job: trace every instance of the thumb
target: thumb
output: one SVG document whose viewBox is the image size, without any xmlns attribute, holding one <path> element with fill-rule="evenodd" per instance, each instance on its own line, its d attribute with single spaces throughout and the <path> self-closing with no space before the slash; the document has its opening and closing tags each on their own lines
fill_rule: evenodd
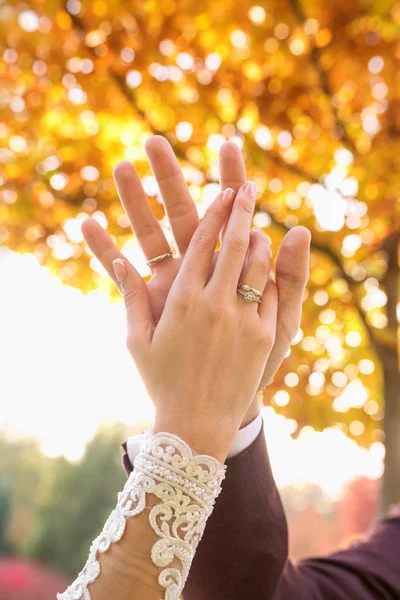
<svg viewBox="0 0 400 600">
<path fill-rule="evenodd" d="M 117 279 L 120 284 L 126 310 L 127 322 L 127 343 L 130 350 L 134 349 L 130 347 L 136 345 L 136 340 L 141 343 L 147 339 L 149 343 L 155 326 L 151 310 L 147 287 L 142 277 L 132 265 L 125 259 L 119 258 L 113 261 L 113 269 Z"/>
</svg>

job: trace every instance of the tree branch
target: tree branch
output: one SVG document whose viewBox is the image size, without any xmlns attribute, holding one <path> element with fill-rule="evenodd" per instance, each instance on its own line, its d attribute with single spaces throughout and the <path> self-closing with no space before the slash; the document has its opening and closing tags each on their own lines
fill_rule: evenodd
<svg viewBox="0 0 400 600">
<path fill-rule="evenodd" d="M 386 291 L 387 297 L 387 305 L 388 327 L 391 332 L 397 337 L 397 330 L 398 326 L 397 319 L 398 289 L 399 272 L 398 267 L 398 248 L 400 240 L 400 232 L 396 230 L 385 239 L 380 249 L 388 254 L 388 259 L 387 270 L 381 282 Z M 396 352 L 397 350 L 397 343 L 396 345 Z"/>
<path fill-rule="evenodd" d="M 331 87 L 327 72 L 321 67 L 321 50 L 314 44 L 311 45 L 311 61 L 318 76 L 321 89 L 326 96 L 330 98 L 332 112 L 334 116 L 337 126 L 339 126 L 343 132 L 342 139 L 349 149 L 355 155 L 359 154 L 355 142 L 347 132 L 345 122 L 339 117 L 338 112 L 333 103 L 333 99 L 334 93 Z M 306 16 L 301 5 L 301 0 L 288 0 L 296 17 L 300 24 L 307 20 Z"/>
</svg>

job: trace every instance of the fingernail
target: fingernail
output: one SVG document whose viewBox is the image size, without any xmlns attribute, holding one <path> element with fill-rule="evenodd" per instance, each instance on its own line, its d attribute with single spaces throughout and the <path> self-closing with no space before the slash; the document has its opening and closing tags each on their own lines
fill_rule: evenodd
<svg viewBox="0 0 400 600">
<path fill-rule="evenodd" d="M 257 227 L 253 227 L 252 229 L 252 233 L 259 235 L 265 236 L 264 232 L 259 228 Z"/>
<path fill-rule="evenodd" d="M 118 281 L 121 283 L 126 279 L 127 273 L 125 265 L 122 259 L 117 259 L 113 261 L 113 267 L 115 275 Z"/>
<path fill-rule="evenodd" d="M 247 195 L 251 198 L 255 198 L 256 194 L 256 188 L 254 182 L 250 181 L 248 181 L 245 185 L 244 190 Z"/>
<path fill-rule="evenodd" d="M 233 199 L 235 193 L 233 189 L 229 188 L 227 188 L 223 193 L 221 199 L 221 203 L 225 205 L 225 206 L 229 206 L 231 203 Z"/>
</svg>

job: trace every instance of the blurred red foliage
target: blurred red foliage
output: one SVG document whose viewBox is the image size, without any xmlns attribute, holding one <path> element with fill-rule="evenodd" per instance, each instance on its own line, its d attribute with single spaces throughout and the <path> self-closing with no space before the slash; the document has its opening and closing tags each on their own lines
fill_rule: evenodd
<svg viewBox="0 0 400 600">
<path fill-rule="evenodd" d="M 380 481 L 362 477 L 354 480 L 347 485 L 341 499 L 331 504 L 327 502 L 321 502 L 322 492 L 320 494 L 307 496 L 307 490 L 285 492 L 289 530 L 290 546 L 290 554 L 292 558 L 297 559 L 323 555 L 348 546 L 357 539 L 362 539 L 373 525 L 378 516 L 378 504 Z M 300 497 L 301 501 L 300 507 L 296 510 L 296 503 Z"/>
<path fill-rule="evenodd" d="M 355 480 L 350 483 L 347 488 L 347 492 L 337 504 L 336 508 L 340 521 L 340 534 L 343 541 L 348 542 L 363 535 L 372 525 L 377 515 L 378 507 L 378 503 L 379 481 L 363 477 Z"/>
<path fill-rule="evenodd" d="M 34 562 L 4 557 L 0 557 L 0 600 L 54 600 L 58 592 L 64 591 L 69 582 L 66 577 Z"/>
</svg>

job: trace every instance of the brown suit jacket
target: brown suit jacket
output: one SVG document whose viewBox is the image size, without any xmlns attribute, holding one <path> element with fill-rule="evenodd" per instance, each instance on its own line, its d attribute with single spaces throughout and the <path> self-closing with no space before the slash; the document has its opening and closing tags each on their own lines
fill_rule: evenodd
<svg viewBox="0 0 400 600">
<path fill-rule="evenodd" d="M 222 490 L 198 548 L 183 595 L 186 600 L 400 600 L 400 516 L 388 518 L 379 523 L 364 542 L 356 544 L 350 548 L 322 558 L 310 559 L 295 565 L 288 559 L 288 534 L 285 514 L 272 474 L 263 430 L 252 445 L 236 457 L 227 460 L 227 473 Z M 125 454 L 123 458 L 125 469 L 130 472 L 132 468 L 124 444 Z"/>
</svg>

